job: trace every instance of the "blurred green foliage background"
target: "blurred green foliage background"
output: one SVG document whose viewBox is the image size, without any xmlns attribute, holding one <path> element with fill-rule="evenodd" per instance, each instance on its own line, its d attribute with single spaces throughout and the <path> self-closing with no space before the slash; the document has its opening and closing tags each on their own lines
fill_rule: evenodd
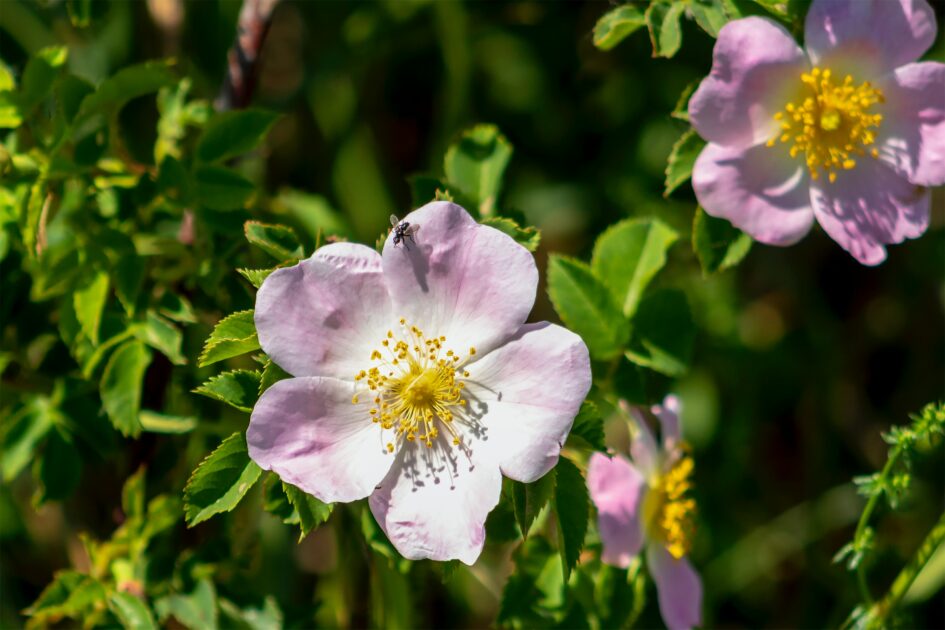
<svg viewBox="0 0 945 630">
<path fill-rule="evenodd" d="M 56 331 L 62 316 L 54 302 L 36 299 L 24 252 L 13 246 L 0 263 L 5 423 L 28 395 L 65 396 L 64 413 L 89 429 L 89 439 L 77 441 L 76 484 L 62 500 L 44 501 L 29 466 L 0 489 L 0 626 L 13 629 L 58 569 L 89 566 L 80 535 L 106 541 L 129 516 L 121 506 L 123 483 L 141 467 L 146 467 L 147 495 L 177 495 L 194 465 L 227 434 L 244 429 L 248 416 L 190 393 L 215 371 L 194 366 L 204 339 L 222 315 L 253 306 L 253 290 L 234 269 L 268 264 L 241 236 L 246 219 L 274 220 L 295 226 L 308 251 L 323 231 L 374 244 L 393 212 L 401 216 L 414 206 L 410 178 L 423 172 L 442 177 L 442 155 L 455 136 L 478 121 L 496 124 L 515 149 L 503 183 L 503 203 L 542 231 L 538 263 L 543 272 L 549 251 L 587 258 L 596 235 L 621 218 L 655 216 L 683 234 L 657 284 L 686 291 L 698 330 L 691 368 L 677 383 L 655 379 L 638 402 L 654 402 L 670 387 L 682 395 L 684 433 L 694 449 L 699 516 L 693 561 L 704 577 L 706 627 L 818 627 L 839 625 L 858 601 L 852 577 L 831 558 L 850 536 L 863 504 L 850 479 L 881 467 L 887 449 L 879 434 L 945 393 L 945 196 L 934 191 L 932 226 L 923 238 L 890 248 L 888 260 L 878 268 L 862 267 L 817 229 L 798 246 L 781 249 L 756 244 L 738 267 L 706 278 L 688 242 L 696 204 L 688 184 L 664 199 L 664 168 L 673 143 L 688 126 L 670 116 L 685 88 L 709 72 L 713 40 L 688 19 L 683 21 L 683 47 L 673 59 L 655 59 L 643 30 L 606 53 L 592 45 L 593 24 L 613 6 L 602 2 L 285 2 L 277 5 L 262 54 L 254 105 L 282 113 L 261 148 L 238 162 L 236 170 L 262 188 L 242 210 L 200 215 L 191 244 L 175 239 L 184 218 L 179 209 L 156 209 L 145 223 L 159 249 L 149 272 L 159 302 L 165 285 L 194 305 L 193 321 L 182 320 L 181 362 L 156 353 L 144 376 L 142 408 L 194 422 L 180 435 L 146 431 L 136 440 L 123 438 L 105 422 L 94 397 L 72 393 L 78 364 Z M 389 579 L 396 568 L 336 533 L 363 527 L 364 509 L 337 510 L 328 523 L 297 545 L 294 533 L 262 509 L 263 489 L 258 486 L 234 513 L 187 530 L 180 519 L 149 553 L 148 576 L 184 593 L 209 577 L 218 596 L 244 611 L 276 602 L 287 625 L 481 627 L 494 622 L 516 542 L 502 542 L 493 518 L 486 553 L 474 568 L 415 564 L 406 583 Z M 213 0 L 92 1 L 89 26 L 74 26 L 66 2 L 0 0 L 0 57 L 19 77 L 29 57 L 46 45 L 66 45 L 68 70 L 95 85 L 129 64 L 170 56 L 174 76 L 191 78 L 190 97 L 212 101 L 220 89 L 241 3 Z M 945 484 L 945 460 L 940 447 L 918 460 L 912 491 L 898 514 L 881 511 L 876 523 L 877 555 L 869 575 L 877 593 L 885 589 L 940 515 Z M 127 164 L 154 171 L 159 112 L 153 93 L 123 106 L 112 129 Z M 922 605 L 908 609 L 915 627 L 945 625 L 945 561 L 940 553 L 910 596 Z M 126 190 L 117 195 L 118 216 L 134 224 L 138 198 Z M 532 319 L 558 319 L 542 288 Z M 640 626 L 660 624 L 652 589 Z M 615 446 L 624 439 L 615 422 L 607 435 Z M 943 60 L 942 33 L 931 56 Z M 232 364 L 253 367 L 245 357 Z"/>
</svg>

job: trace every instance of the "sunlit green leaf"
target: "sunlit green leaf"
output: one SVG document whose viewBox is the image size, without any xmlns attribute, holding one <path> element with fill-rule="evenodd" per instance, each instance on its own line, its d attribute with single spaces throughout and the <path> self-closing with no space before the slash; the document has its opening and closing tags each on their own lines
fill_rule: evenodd
<svg viewBox="0 0 945 630">
<path fill-rule="evenodd" d="M 283 225 L 267 224 L 256 221 L 247 221 L 244 226 L 244 232 L 247 240 L 268 253 L 280 261 L 300 259 L 303 254 L 303 248 L 296 235 L 292 229 Z"/>
<path fill-rule="evenodd" d="M 678 237 L 676 232 L 657 219 L 628 219 L 613 225 L 600 235 L 596 241 L 592 257 L 592 268 L 594 273 L 610 290 L 625 316 L 632 316 L 636 310 L 644 291 L 657 272 L 665 265 L 667 252 Z"/>
<path fill-rule="evenodd" d="M 108 594 L 108 604 L 110 609 L 118 618 L 126 630 L 157 630 L 157 625 L 147 605 L 140 599 L 129 593 L 114 591 Z"/>
<path fill-rule="evenodd" d="M 139 417 L 142 383 L 146 369 L 151 360 L 151 354 L 141 341 L 126 341 L 112 354 L 105 368 L 100 385 L 100 391 L 103 405 L 110 421 L 125 436 L 137 436 L 141 430 Z"/>
<path fill-rule="evenodd" d="M 593 274 L 589 266 L 578 260 L 552 254 L 548 264 L 548 294 L 558 314 L 566 324 L 583 338 L 593 358 L 604 360 L 617 356 L 628 339 L 630 327 L 608 288 Z"/>
<path fill-rule="evenodd" d="M 3 456 L 0 464 L 5 482 L 9 482 L 33 459 L 36 448 L 54 426 L 57 412 L 47 398 L 36 397 L 2 424 L 2 447 Z"/>
<path fill-rule="evenodd" d="M 204 367 L 213 363 L 259 349 L 259 344 L 255 329 L 252 309 L 231 314 L 218 323 L 205 343 L 204 348 L 198 360 L 198 367 Z"/>
<path fill-rule="evenodd" d="M 668 58 L 674 56 L 680 47 L 682 38 L 680 19 L 686 8 L 686 4 L 682 2 L 672 2 L 668 0 L 654 0 L 647 9 L 645 16 L 655 57 L 664 57 Z"/>
<path fill-rule="evenodd" d="M 256 371 L 242 370 L 233 370 L 216 375 L 200 386 L 194 392 L 226 403 L 242 411 L 250 412 L 258 397 L 260 386 L 260 373 Z"/>
<path fill-rule="evenodd" d="M 142 410 L 139 416 L 139 419 L 143 430 L 150 433 L 179 434 L 187 433 L 195 429 L 197 425 L 197 419 L 192 416 L 184 416 L 164 414 L 148 410 Z"/>
<path fill-rule="evenodd" d="M 49 94 L 54 84 L 55 80 L 68 58 L 68 49 L 63 46 L 55 46 L 42 49 L 30 58 L 27 63 L 22 76 L 19 95 L 19 103 L 20 111 L 25 115 Z"/>
<path fill-rule="evenodd" d="M 262 470 L 249 458 L 245 437 L 242 432 L 237 432 L 225 440 L 199 464 L 188 481 L 184 489 L 185 517 L 189 526 L 193 526 L 216 514 L 234 509 L 246 493 L 257 482 Z"/>
<path fill-rule="evenodd" d="M 175 365 L 183 365 L 187 363 L 186 359 L 181 352 L 182 334 L 180 330 L 170 322 L 159 315 L 154 310 L 149 310 L 145 322 L 136 331 L 136 337 L 163 354 Z"/>
<path fill-rule="evenodd" d="M 530 251 L 534 252 L 539 247 L 541 236 L 540 231 L 534 227 L 522 227 L 515 221 L 506 217 L 486 217 L 480 223 L 497 229 L 510 236 L 520 244 Z"/>
<path fill-rule="evenodd" d="M 594 45 L 601 50 L 609 50 L 613 48 L 630 35 L 646 24 L 644 11 L 641 5 L 629 3 L 620 6 L 612 10 L 599 19 L 594 27 L 593 38 Z"/>
<path fill-rule="evenodd" d="M 480 216 L 487 216 L 494 213 L 504 171 L 512 155 L 512 146 L 499 131 L 497 127 L 483 124 L 474 127 L 462 133 L 457 141 L 448 148 L 444 160 L 444 170 L 450 186 L 455 187 L 475 204 Z"/>
</svg>

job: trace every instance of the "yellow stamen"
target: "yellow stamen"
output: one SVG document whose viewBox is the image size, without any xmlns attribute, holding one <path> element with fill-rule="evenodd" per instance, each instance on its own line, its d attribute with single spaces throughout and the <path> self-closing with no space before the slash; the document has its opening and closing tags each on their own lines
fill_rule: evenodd
<svg viewBox="0 0 945 630">
<path fill-rule="evenodd" d="M 691 478 L 695 465 L 691 457 L 683 456 L 675 462 L 669 471 L 652 481 L 643 506 L 644 520 L 648 536 L 662 543 L 673 557 L 681 558 L 689 553 L 695 528 L 694 520 L 696 505 L 690 494 L 692 486 Z"/>
<path fill-rule="evenodd" d="M 405 318 L 400 318 L 401 335 L 388 331 L 385 339 L 381 340 L 381 349 L 371 351 L 372 368 L 357 373 L 355 380 L 372 391 L 373 407 L 367 410 L 367 415 L 385 431 L 394 431 L 394 440 L 386 443 L 386 451 L 393 453 L 398 440 L 422 442 L 427 448 L 432 448 L 440 433 L 439 427 L 445 427 L 455 447 L 463 443 L 452 424 L 456 417 L 464 417 L 463 409 L 466 403 L 461 394 L 465 384 L 458 377 L 468 377 L 469 373 L 461 368 L 465 362 L 451 349 L 444 349 L 445 336 L 427 338 L 419 328 L 408 324 Z M 356 393 L 352 399 L 352 404 L 358 404 L 359 398 Z M 475 349 L 470 347 L 470 357 L 475 354 Z"/>
<path fill-rule="evenodd" d="M 885 102 L 883 91 L 866 81 L 855 87 L 853 76 L 847 75 L 841 80 L 835 79 L 830 70 L 816 67 L 801 76 L 803 94 L 799 99 L 787 103 L 782 111 L 775 114 L 774 119 L 779 122 L 779 133 L 767 142 L 768 147 L 774 146 L 778 143 L 790 144 L 789 155 L 796 158 L 801 154 L 812 178 L 817 181 L 824 173 L 831 184 L 837 180 L 838 172 L 855 168 L 858 156 L 878 157 L 879 153 L 875 147 L 876 131 L 882 123 L 883 115 L 874 111 L 876 106 Z"/>
</svg>

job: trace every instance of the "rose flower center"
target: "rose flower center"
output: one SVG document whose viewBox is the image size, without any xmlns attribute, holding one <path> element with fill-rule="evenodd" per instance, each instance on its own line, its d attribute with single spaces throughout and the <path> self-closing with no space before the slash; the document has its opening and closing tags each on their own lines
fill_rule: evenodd
<svg viewBox="0 0 945 630">
<path fill-rule="evenodd" d="M 648 535 L 662 543 L 673 557 L 678 559 L 688 554 L 694 533 L 696 505 L 689 493 L 692 487 L 691 477 L 694 469 L 694 463 L 692 457 L 684 456 L 675 463 L 670 470 L 653 481 L 644 501 L 643 510 L 644 521 Z"/>
<path fill-rule="evenodd" d="M 385 431 L 393 431 L 393 440 L 386 445 L 388 453 L 395 450 L 394 443 L 403 439 L 409 442 L 419 441 L 431 448 L 443 429 L 451 436 L 453 445 L 460 445 L 462 439 L 455 428 L 454 421 L 467 404 L 462 395 L 465 383 L 459 378 L 470 376 L 461 366 L 477 352 L 471 347 L 465 360 L 451 349 L 445 349 L 445 336 L 427 338 L 420 329 L 400 319 L 400 336 L 391 329 L 370 356 L 371 367 L 358 373 L 354 381 L 368 390 L 354 395 L 351 403 L 360 404 L 363 395 L 370 397 L 369 417 Z"/>
<path fill-rule="evenodd" d="M 780 135 L 768 141 L 767 146 L 772 147 L 779 141 L 790 145 L 789 154 L 794 158 L 802 153 L 811 176 L 816 181 L 824 171 L 831 183 L 836 181 L 838 171 L 855 169 L 857 158 L 867 156 L 878 157 L 878 151 L 874 146 L 877 131 L 883 119 L 882 114 L 874 112 L 875 106 L 884 102 L 883 92 L 867 81 L 855 86 L 853 76 L 847 75 L 841 81 L 835 79 L 830 70 L 816 67 L 801 76 L 803 94 L 795 101 L 788 102 L 774 117 L 780 124 Z"/>
</svg>

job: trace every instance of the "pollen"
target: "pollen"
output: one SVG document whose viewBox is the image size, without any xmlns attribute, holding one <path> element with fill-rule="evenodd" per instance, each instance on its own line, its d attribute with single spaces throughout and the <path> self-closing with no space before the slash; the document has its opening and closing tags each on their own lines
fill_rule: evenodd
<svg viewBox="0 0 945 630">
<path fill-rule="evenodd" d="M 387 453 L 394 453 L 398 444 L 418 442 L 429 448 L 433 448 L 442 431 L 448 434 L 453 445 L 462 448 L 462 440 L 455 427 L 455 419 L 464 417 L 466 401 L 461 394 L 466 384 L 459 378 L 468 378 L 469 372 L 462 367 L 476 352 L 471 347 L 467 358 L 446 347 L 446 336 L 427 337 L 422 330 L 401 318 L 399 331 L 387 331 L 378 348 L 370 353 L 371 367 L 355 374 L 355 383 L 370 390 L 373 404 L 364 414 L 392 438 L 384 444 Z M 352 399 L 352 404 L 360 404 L 357 392 Z"/>
<path fill-rule="evenodd" d="M 770 147 L 780 143 L 787 145 L 791 157 L 802 156 L 811 176 L 815 181 L 825 175 L 830 183 L 835 182 L 839 172 L 855 169 L 858 158 L 878 157 L 878 150 L 874 147 L 877 131 L 883 120 L 883 115 L 874 110 L 885 101 L 883 92 L 868 81 L 857 84 L 850 74 L 841 79 L 832 74 L 831 70 L 817 67 L 801 75 L 802 88 L 800 97 L 786 104 L 783 110 L 773 116 L 780 124 L 779 134 L 766 143 Z"/>
<path fill-rule="evenodd" d="M 662 543 L 670 554 L 677 559 L 687 555 L 690 550 L 695 528 L 696 503 L 690 496 L 692 485 L 691 479 L 694 469 L 694 462 L 689 455 L 679 458 L 667 472 L 653 481 L 644 503 L 643 509 L 648 535 Z"/>
</svg>

